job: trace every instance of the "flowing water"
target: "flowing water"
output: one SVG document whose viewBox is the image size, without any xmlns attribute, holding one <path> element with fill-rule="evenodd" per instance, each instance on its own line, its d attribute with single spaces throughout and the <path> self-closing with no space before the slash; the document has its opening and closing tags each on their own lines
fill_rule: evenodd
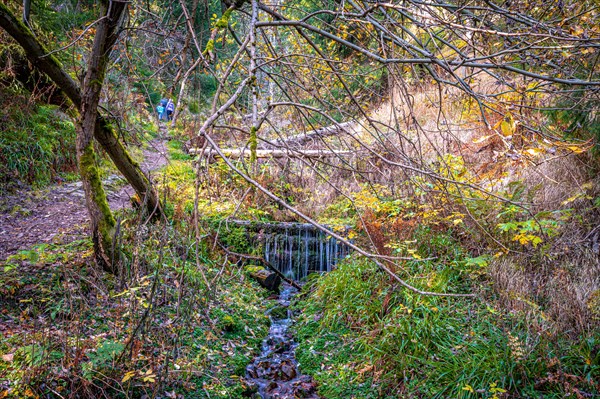
<svg viewBox="0 0 600 399">
<path fill-rule="evenodd" d="M 252 398 L 273 399 L 277 398 L 284 399 L 303 398 L 318 399 L 315 385 L 310 377 L 299 373 L 298 364 L 295 358 L 295 349 L 296 345 L 291 334 L 288 330 L 293 321 L 291 312 L 288 308 L 292 297 L 297 293 L 297 289 L 287 284 L 283 284 L 278 300 L 280 306 L 279 310 L 284 310 L 284 312 L 274 312 L 271 316 L 271 326 L 268 336 L 263 342 L 261 355 L 255 359 L 253 363 L 247 367 L 246 380 L 253 384 L 256 390 Z"/>
<path fill-rule="evenodd" d="M 316 272 L 329 272 L 335 264 L 349 253 L 349 248 L 344 244 L 318 230 L 313 225 L 288 223 L 277 229 L 273 228 L 271 231 L 264 231 L 260 237 L 264 244 L 264 258 L 287 277 L 296 280 L 304 279 L 308 274 Z"/>
<path fill-rule="evenodd" d="M 318 399 L 315 384 L 309 376 L 300 374 L 295 356 L 296 343 L 288 329 L 293 322 L 289 308 L 290 300 L 298 291 L 287 283 L 283 285 L 277 300 L 279 305 L 270 314 L 271 324 L 270 331 L 262 346 L 262 352 L 246 370 L 246 379 L 250 384 L 253 399 L 288 399 L 301 398 Z M 264 246 L 264 257 L 267 262 L 287 277 L 294 280 L 301 280 L 311 273 L 330 272 L 337 262 L 349 254 L 350 250 L 348 246 L 325 234 L 311 225 L 298 223 L 269 223 L 255 224 L 237 220 L 237 224 L 247 226 L 248 235 L 258 244 Z"/>
</svg>

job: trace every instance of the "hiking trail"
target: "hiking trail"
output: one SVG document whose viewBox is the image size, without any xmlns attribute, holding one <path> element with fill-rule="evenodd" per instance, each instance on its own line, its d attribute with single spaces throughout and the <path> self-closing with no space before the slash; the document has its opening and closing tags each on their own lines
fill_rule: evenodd
<svg viewBox="0 0 600 399">
<path fill-rule="evenodd" d="M 68 243 L 86 237 L 89 219 L 85 203 L 84 193 L 81 181 L 62 184 L 56 184 L 42 189 L 34 190 L 29 188 L 19 189 L 14 193 L 8 194 L 0 198 L 0 262 L 4 262 L 8 257 L 17 253 L 22 250 L 28 250 L 33 244 L 50 243 Z M 135 193 L 132 187 L 119 175 L 112 175 L 103 181 L 110 207 L 113 211 L 131 206 L 130 199 Z M 156 138 L 148 143 L 147 147 L 143 151 L 144 159 L 141 164 L 142 170 L 153 180 L 152 172 L 159 169 L 168 163 L 167 141 L 163 138 Z M 161 126 L 161 137 L 166 137 L 166 128 Z"/>
</svg>

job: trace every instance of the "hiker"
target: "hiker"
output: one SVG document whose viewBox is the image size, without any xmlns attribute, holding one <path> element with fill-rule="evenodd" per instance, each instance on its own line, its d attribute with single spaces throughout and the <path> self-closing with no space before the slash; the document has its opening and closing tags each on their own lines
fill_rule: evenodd
<svg viewBox="0 0 600 399">
<path fill-rule="evenodd" d="M 165 107 L 167 120 L 170 121 L 172 120 L 172 116 L 175 106 L 172 100 L 170 99 L 169 99 Z"/>
<path fill-rule="evenodd" d="M 159 121 L 163 119 L 164 114 L 165 110 L 165 107 L 160 104 L 159 104 L 156 109 L 158 114 L 158 117 Z"/>
<path fill-rule="evenodd" d="M 167 98 L 163 98 L 159 101 L 159 105 L 157 107 L 157 111 L 159 115 L 159 121 L 166 119 L 166 106 L 168 102 L 168 100 Z"/>
</svg>

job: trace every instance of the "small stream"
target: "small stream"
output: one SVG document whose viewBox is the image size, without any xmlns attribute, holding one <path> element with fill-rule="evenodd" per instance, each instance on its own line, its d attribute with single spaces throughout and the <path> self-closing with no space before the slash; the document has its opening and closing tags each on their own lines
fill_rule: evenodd
<svg viewBox="0 0 600 399">
<path fill-rule="evenodd" d="M 298 364 L 295 358 L 295 351 L 296 345 L 291 334 L 288 330 L 293 322 L 291 312 L 288 308 L 292 297 L 298 292 L 295 288 L 287 284 L 283 284 L 278 299 L 279 307 L 275 307 L 269 316 L 272 322 L 268 336 L 262 343 L 262 352 L 246 370 L 246 380 L 255 385 L 256 392 L 251 398 L 274 399 L 312 398 L 318 399 L 315 384 L 309 376 L 299 374 Z"/>
</svg>

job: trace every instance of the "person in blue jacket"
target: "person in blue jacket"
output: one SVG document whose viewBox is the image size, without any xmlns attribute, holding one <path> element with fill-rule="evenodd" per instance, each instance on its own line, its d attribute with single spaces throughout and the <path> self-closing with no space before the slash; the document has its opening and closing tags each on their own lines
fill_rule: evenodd
<svg viewBox="0 0 600 399">
<path fill-rule="evenodd" d="M 160 101 L 158 106 L 157 107 L 157 111 L 159 115 L 159 120 L 167 119 L 166 118 L 167 116 L 166 111 L 166 107 L 169 101 L 167 98 L 162 98 Z"/>
<path fill-rule="evenodd" d="M 166 112 L 166 117 L 168 121 L 171 121 L 172 119 L 172 115 L 174 111 L 174 106 L 175 108 L 173 101 L 170 99 L 169 99 L 165 108 Z"/>
</svg>

